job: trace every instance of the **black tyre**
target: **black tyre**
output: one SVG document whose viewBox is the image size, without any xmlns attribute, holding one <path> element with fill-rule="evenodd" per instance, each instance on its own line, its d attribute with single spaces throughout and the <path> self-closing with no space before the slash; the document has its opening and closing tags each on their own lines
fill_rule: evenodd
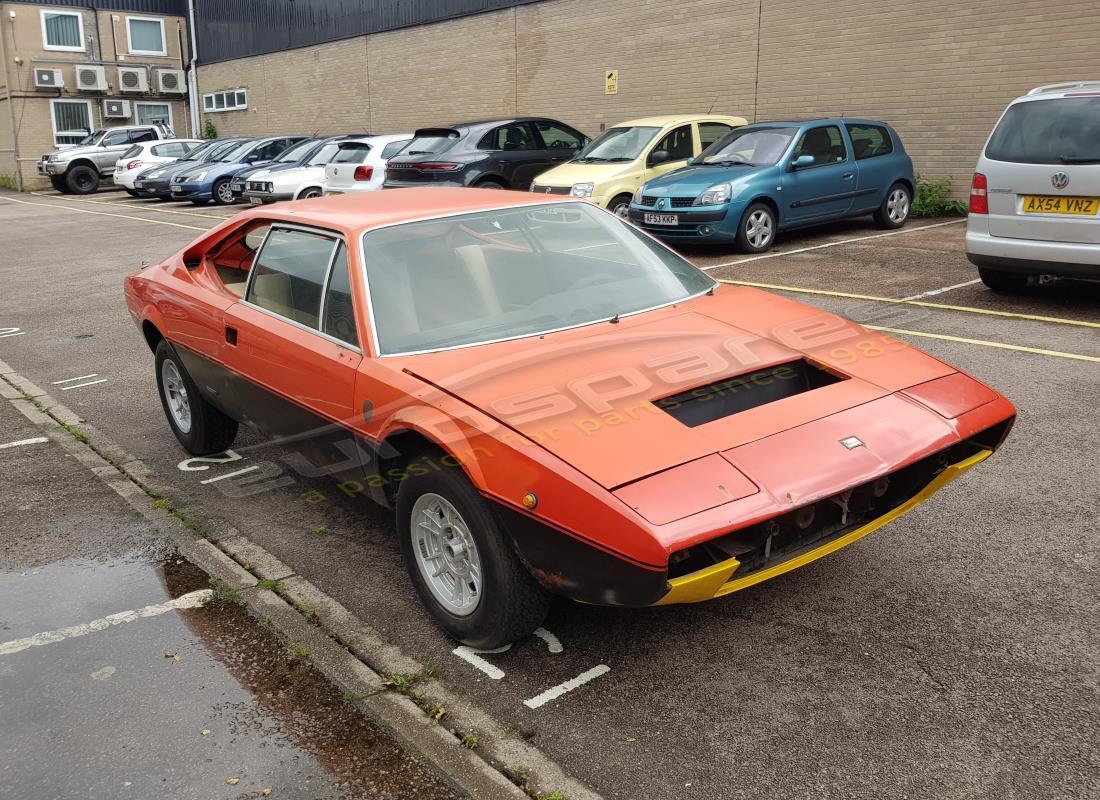
<svg viewBox="0 0 1100 800">
<path fill-rule="evenodd" d="M 551 595 L 539 585 L 519 560 L 509 540 L 502 533 L 491 510 L 469 482 L 461 468 L 442 466 L 441 456 L 425 456 L 413 462 L 397 493 L 397 525 L 403 558 L 419 597 L 437 624 L 451 637 L 469 646 L 484 649 L 502 646 L 527 636 L 543 623 L 550 607 Z"/>
<path fill-rule="evenodd" d="M 608 205 L 608 209 L 624 220 L 628 218 L 628 211 L 632 196 L 624 193 L 613 198 Z"/>
<path fill-rule="evenodd" d="M 890 188 L 879 207 L 874 213 L 873 218 L 875 223 L 879 228 L 888 229 L 895 229 L 903 227 L 909 219 L 912 205 L 912 193 L 904 183 L 895 183 Z"/>
<path fill-rule="evenodd" d="M 83 165 L 78 165 L 69 169 L 65 175 L 65 182 L 69 192 L 78 195 L 86 195 L 96 192 L 99 187 L 100 177 L 98 171 L 89 166 Z"/>
<path fill-rule="evenodd" d="M 769 204 L 757 202 L 751 205 L 746 209 L 740 221 L 736 239 L 737 246 L 744 252 L 753 253 L 761 253 L 769 250 L 774 242 L 777 225 L 775 213 Z"/>
<path fill-rule="evenodd" d="M 69 193 L 69 189 L 64 176 L 49 176 L 50 183 L 55 190 L 65 194 Z"/>
<path fill-rule="evenodd" d="M 320 187 L 312 186 L 301 191 L 298 195 L 296 199 L 311 199 L 318 198 L 323 196 L 323 191 Z"/>
<path fill-rule="evenodd" d="M 163 409 L 172 430 L 185 449 L 193 455 L 208 455 L 223 452 L 233 444 L 239 424 L 208 403 L 202 396 L 173 348 L 166 340 L 161 340 L 156 351 L 156 376 Z"/>
<path fill-rule="evenodd" d="M 136 198 L 140 198 L 140 196 L 135 190 L 124 187 L 124 191 L 130 196 Z"/>
<path fill-rule="evenodd" d="M 229 205 L 238 201 L 233 195 L 229 178 L 223 178 L 218 180 L 213 184 L 212 193 L 212 198 L 217 205 Z"/>
<path fill-rule="evenodd" d="M 500 190 L 509 188 L 506 185 L 499 181 L 494 179 L 485 179 L 478 182 L 475 186 L 475 188 L 490 189 Z"/>
<path fill-rule="evenodd" d="M 1023 273 L 1007 272 L 979 266 L 978 271 L 981 281 L 990 289 L 1000 292 L 1020 292 L 1028 287 L 1028 276 Z"/>
</svg>

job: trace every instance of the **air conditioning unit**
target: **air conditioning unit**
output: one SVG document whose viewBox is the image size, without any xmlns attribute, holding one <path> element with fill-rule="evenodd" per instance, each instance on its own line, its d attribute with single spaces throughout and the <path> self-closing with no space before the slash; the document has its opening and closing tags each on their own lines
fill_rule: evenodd
<svg viewBox="0 0 1100 800">
<path fill-rule="evenodd" d="M 60 89 L 64 88 L 64 79 L 62 69 L 34 68 L 34 84 L 36 88 L 43 89 Z"/>
<path fill-rule="evenodd" d="M 148 72 L 143 68 L 137 68 L 117 67 L 117 74 L 118 81 L 117 86 L 117 91 L 131 93 L 145 93 L 149 91 Z"/>
<path fill-rule="evenodd" d="M 105 99 L 103 102 L 103 117 L 109 119 L 127 119 L 131 117 L 131 104 L 129 100 L 113 99 Z"/>
<path fill-rule="evenodd" d="M 107 91 L 106 71 L 104 66 L 82 64 L 76 66 L 76 71 L 77 85 L 78 89 L 88 91 Z"/>
<path fill-rule="evenodd" d="M 156 82 L 159 93 L 166 94 L 184 94 L 186 91 L 186 78 L 184 70 L 156 69 Z"/>
</svg>

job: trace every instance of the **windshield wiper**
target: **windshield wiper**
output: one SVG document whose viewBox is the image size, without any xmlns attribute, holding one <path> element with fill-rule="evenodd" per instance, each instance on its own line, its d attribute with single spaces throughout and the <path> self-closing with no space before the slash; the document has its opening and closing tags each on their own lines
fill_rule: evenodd
<svg viewBox="0 0 1100 800">
<path fill-rule="evenodd" d="M 718 161 L 704 162 L 703 166 L 740 166 L 755 167 L 756 165 L 750 162 L 734 160 L 722 160 Z"/>
<path fill-rule="evenodd" d="M 1062 163 L 1069 164 L 1087 164 L 1100 163 L 1100 156 L 1088 156 L 1066 155 L 1061 155 L 1059 158 Z"/>
<path fill-rule="evenodd" d="M 586 163 L 605 162 L 609 160 L 605 158 L 599 157 L 595 157 L 589 156 L 575 159 L 575 163 Z"/>
</svg>

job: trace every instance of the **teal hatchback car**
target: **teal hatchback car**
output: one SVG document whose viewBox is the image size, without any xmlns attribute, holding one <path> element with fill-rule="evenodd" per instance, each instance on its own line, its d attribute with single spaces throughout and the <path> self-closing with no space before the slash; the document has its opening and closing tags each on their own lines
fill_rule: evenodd
<svg viewBox="0 0 1100 800">
<path fill-rule="evenodd" d="M 779 231 L 870 214 L 882 228 L 901 228 L 909 218 L 915 186 L 912 162 L 896 132 L 883 122 L 847 118 L 754 123 L 734 130 L 707 148 L 687 166 L 645 183 L 636 191 L 629 208 L 629 219 L 646 231 L 666 240 L 705 242 L 734 242 L 743 252 L 760 253 L 770 249 Z"/>
</svg>

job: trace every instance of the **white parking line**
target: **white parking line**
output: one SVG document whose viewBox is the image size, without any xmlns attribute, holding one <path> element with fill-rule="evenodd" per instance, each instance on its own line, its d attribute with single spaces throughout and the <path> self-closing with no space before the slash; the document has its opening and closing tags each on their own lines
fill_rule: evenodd
<svg viewBox="0 0 1100 800">
<path fill-rule="evenodd" d="M 539 627 L 534 630 L 533 635 L 543 640 L 547 645 L 549 652 L 554 654 L 563 652 L 563 647 L 560 641 L 554 634 L 543 628 Z"/>
<path fill-rule="evenodd" d="M 928 291 L 914 295 L 902 298 L 903 301 L 909 301 L 916 300 L 921 298 L 939 295 L 956 289 L 980 283 L 981 279 L 979 278 L 945 287 Z"/>
<path fill-rule="evenodd" d="M 259 469 L 259 465 L 255 465 L 229 473 L 204 480 L 199 483 L 203 484 L 208 484 L 234 477 Z"/>
<path fill-rule="evenodd" d="M 573 678 L 543 692 L 530 699 L 524 701 L 524 705 L 532 709 L 536 709 L 589 682 L 594 679 L 607 673 L 611 670 L 607 665 L 601 664 L 588 670 Z"/>
<path fill-rule="evenodd" d="M 0 644 L 0 656 L 9 655 L 35 647 L 56 643 L 106 629 L 112 626 L 129 623 L 140 619 L 158 616 L 173 610 L 200 607 L 213 597 L 213 589 L 202 589 L 181 596 L 163 603 L 150 605 L 136 610 L 124 611 L 82 624 L 46 632 Z"/>
<path fill-rule="evenodd" d="M 90 374 L 72 378 L 60 380 L 52 382 L 52 385 L 59 385 L 87 379 L 96 377 L 99 375 L 96 373 Z"/>
<path fill-rule="evenodd" d="M 792 250 L 776 251 L 709 266 L 700 267 L 701 270 L 706 271 L 733 266 L 760 260 L 797 254 L 817 250 L 899 235 L 966 222 L 966 218 L 914 227 L 908 227 L 893 231 L 820 244 Z"/>
<path fill-rule="evenodd" d="M 0 450 L 22 446 L 48 442 L 50 440 L 46 437 L 35 437 L 27 439 L 15 441 L 3 444 L 0 444 Z"/>
<path fill-rule="evenodd" d="M 64 386 L 61 387 L 61 392 L 84 387 L 103 383 L 108 381 L 107 377 L 100 379 L 72 385 Z"/>
<path fill-rule="evenodd" d="M 25 335 L 27 333 L 18 328 L 0 328 L 0 338 L 6 338 Z"/>
<path fill-rule="evenodd" d="M 484 673 L 493 680 L 499 680 L 505 677 L 505 673 L 497 667 L 479 656 L 483 653 L 501 653 L 507 651 L 511 648 L 510 644 L 503 647 L 491 650 L 475 650 L 467 646 L 461 646 L 454 649 L 452 653 Z"/>
</svg>

